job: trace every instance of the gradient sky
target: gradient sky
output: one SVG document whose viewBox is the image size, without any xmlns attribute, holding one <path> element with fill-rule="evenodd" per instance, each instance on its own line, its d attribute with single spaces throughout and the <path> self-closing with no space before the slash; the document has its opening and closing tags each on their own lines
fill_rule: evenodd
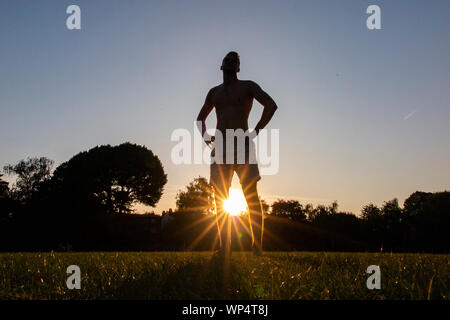
<svg viewBox="0 0 450 320">
<path fill-rule="evenodd" d="M 166 190 L 155 212 L 174 206 L 175 193 L 198 175 L 209 177 L 208 165 L 173 165 L 169 154 L 175 143 L 170 141 L 171 132 L 178 127 L 193 130 L 193 123 L 209 89 L 221 82 L 220 62 L 229 50 L 238 51 L 242 57 L 239 78 L 254 80 L 275 99 L 279 108 L 268 128 L 280 128 L 280 169 L 277 175 L 263 177 L 260 186 L 261 197 L 270 202 L 278 198 L 297 199 L 303 203 L 328 204 L 337 199 L 341 210 L 359 213 L 363 205 L 372 202 L 378 205 L 397 196 L 401 203 L 413 191 L 441 191 L 450 189 L 450 1 L 94 1 L 36 1 L 0 0 L 0 165 L 14 163 L 29 156 L 48 156 L 59 165 L 77 153 L 100 144 L 119 144 L 126 141 L 146 145 L 159 156 L 168 175 Z M 74 3 L 81 7 L 81 31 L 71 31 L 66 28 L 66 7 Z M 382 30 L 368 30 L 366 8 L 371 4 L 380 5 Z M 263 109 L 255 102 L 250 124 L 253 128 Z M 216 119 L 212 116 L 207 125 L 213 127 Z M 235 176 L 233 186 L 240 186 Z"/>
</svg>

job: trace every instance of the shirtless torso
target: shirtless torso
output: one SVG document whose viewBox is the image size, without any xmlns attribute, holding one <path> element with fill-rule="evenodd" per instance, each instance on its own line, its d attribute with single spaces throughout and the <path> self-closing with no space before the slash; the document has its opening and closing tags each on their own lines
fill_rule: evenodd
<svg viewBox="0 0 450 320">
<path fill-rule="evenodd" d="M 248 119 L 253 103 L 254 98 L 264 106 L 264 111 L 261 119 L 258 123 L 255 128 L 257 132 L 267 124 L 276 108 L 275 103 L 271 97 L 258 86 L 255 82 L 247 80 L 240 80 L 236 79 L 228 84 L 224 83 L 212 88 L 208 93 L 203 107 L 199 115 L 199 120 L 202 122 L 215 106 L 217 118 L 217 129 L 224 135 L 226 129 L 239 129 L 248 130 Z"/>
</svg>

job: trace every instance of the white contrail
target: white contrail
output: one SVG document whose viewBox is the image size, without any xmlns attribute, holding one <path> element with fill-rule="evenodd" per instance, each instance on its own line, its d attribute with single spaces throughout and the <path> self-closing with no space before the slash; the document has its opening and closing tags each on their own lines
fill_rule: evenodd
<svg viewBox="0 0 450 320">
<path fill-rule="evenodd" d="M 418 112 L 418 110 L 414 110 L 408 114 L 404 117 L 404 120 L 407 120 L 411 117 L 417 112 Z"/>
</svg>

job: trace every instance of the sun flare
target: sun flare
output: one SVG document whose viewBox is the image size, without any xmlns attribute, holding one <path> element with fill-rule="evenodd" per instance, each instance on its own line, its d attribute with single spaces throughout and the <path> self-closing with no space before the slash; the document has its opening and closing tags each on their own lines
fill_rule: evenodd
<svg viewBox="0 0 450 320">
<path fill-rule="evenodd" d="M 233 216 L 237 216 L 247 211 L 247 204 L 244 196 L 242 191 L 237 189 L 231 188 L 229 190 L 229 195 L 228 199 L 224 201 L 223 207 L 226 212 Z"/>
</svg>

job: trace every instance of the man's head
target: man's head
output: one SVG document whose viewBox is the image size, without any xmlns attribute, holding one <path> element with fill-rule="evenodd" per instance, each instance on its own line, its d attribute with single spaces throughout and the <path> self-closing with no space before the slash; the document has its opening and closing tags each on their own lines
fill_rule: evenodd
<svg viewBox="0 0 450 320">
<path fill-rule="evenodd" d="M 240 71 L 240 58 L 238 53 L 233 51 L 230 51 L 224 58 L 222 62 L 222 65 L 220 69 L 225 72 L 236 72 L 236 73 Z"/>
</svg>

